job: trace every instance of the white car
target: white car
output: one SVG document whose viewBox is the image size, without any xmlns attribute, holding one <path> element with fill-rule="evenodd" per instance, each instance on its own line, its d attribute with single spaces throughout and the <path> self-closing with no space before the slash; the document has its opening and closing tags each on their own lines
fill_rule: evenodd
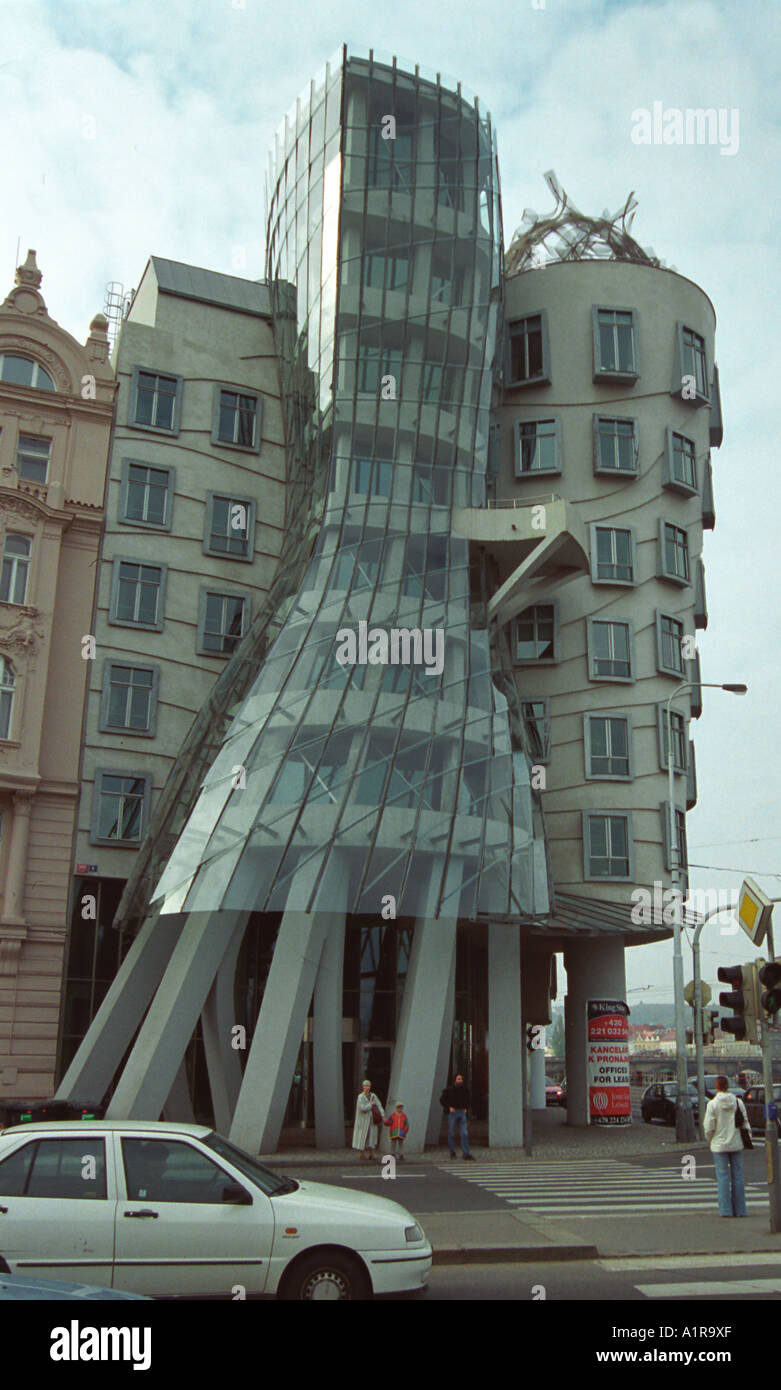
<svg viewBox="0 0 781 1390">
<path fill-rule="evenodd" d="M 76 1281 L 154 1297 L 221 1296 L 233 1299 L 263 1294 L 289 1299 L 358 1299 L 378 1294 L 416 1290 L 424 1286 L 432 1263 L 432 1248 L 412 1214 L 394 1201 L 333 1186 L 283 1178 L 206 1126 L 144 1121 L 60 1121 L 23 1124 L 0 1133 L 0 1252 L 13 1272 Z"/>
</svg>

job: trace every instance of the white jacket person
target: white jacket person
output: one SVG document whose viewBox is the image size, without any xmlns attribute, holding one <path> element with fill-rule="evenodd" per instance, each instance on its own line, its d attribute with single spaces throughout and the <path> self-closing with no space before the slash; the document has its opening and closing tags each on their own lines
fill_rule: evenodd
<svg viewBox="0 0 781 1390">
<path fill-rule="evenodd" d="M 704 1119 L 704 1136 L 710 1143 L 711 1151 L 715 1153 L 736 1152 L 743 1149 L 743 1143 L 739 1129 L 734 1123 L 739 1105 L 744 1118 L 744 1127 L 751 1133 L 748 1117 L 743 1101 L 728 1091 L 719 1091 L 707 1104 Z"/>
</svg>

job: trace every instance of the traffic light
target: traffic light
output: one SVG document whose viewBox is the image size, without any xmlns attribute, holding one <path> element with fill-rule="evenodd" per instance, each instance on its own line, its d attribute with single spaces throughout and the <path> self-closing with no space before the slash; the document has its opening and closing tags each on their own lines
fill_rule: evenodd
<svg viewBox="0 0 781 1390">
<path fill-rule="evenodd" d="M 722 1019 L 721 1025 L 722 1031 L 733 1035 L 736 1040 L 743 1040 L 753 1043 L 758 1042 L 757 1021 L 757 1011 L 756 966 L 754 962 L 748 962 L 741 966 L 719 967 L 717 971 L 718 981 L 736 986 L 732 990 L 719 993 L 719 1004 L 734 1011 L 734 1017 Z"/>
<path fill-rule="evenodd" d="M 764 963 L 759 971 L 759 982 L 762 989 L 760 1001 L 762 1010 L 770 1017 L 774 1016 L 781 1008 L 781 960 Z"/>
</svg>

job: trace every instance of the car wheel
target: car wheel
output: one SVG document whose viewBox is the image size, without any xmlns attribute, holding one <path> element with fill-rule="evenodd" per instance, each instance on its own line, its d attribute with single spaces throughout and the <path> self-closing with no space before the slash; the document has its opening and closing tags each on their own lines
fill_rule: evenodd
<svg viewBox="0 0 781 1390">
<path fill-rule="evenodd" d="M 651 1123 L 651 1116 L 647 1113 L 645 1109 L 642 1109 L 641 1112 L 643 1121 L 646 1123 Z"/>
<path fill-rule="evenodd" d="M 362 1300 L 369 1296 L 366 1277 L 356 1261 L 347 1254 L 325 1250 L 321 1253 L 315 1252 L 298 1263 L 286 1280 L 283 1297 L 292 1301 L 313 1301 L 317 1300 L 346 1301 Z"/>
</svg>

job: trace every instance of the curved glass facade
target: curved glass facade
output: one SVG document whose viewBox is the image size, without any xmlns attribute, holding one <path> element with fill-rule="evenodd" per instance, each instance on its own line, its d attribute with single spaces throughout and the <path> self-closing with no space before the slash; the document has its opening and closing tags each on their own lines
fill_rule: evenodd
<svg viewBox="0 0 781 1390">
<path fill-rule="evenodd" d="M 306 865 L 307 893 L 301 907 L 312 907 L 332 853 L 347 881 L 347 913 L 377 913 L 384 894 L 393 894 L 399 915 L 434 917 L 506 917 L 533 910 L 533 817 L 528 765 L 484 618 L 484 576 L 469 561 L 469 543 L 453 532 L 453 508 L 484 504 L 497 328 L 501 306 L 501 227 L 494 142 L 490 120 L 459 94 L 385 64 L 351 58 L 316 84 L 288 117 L 277 141 L 269 190 L 268 263 L 286 414 L 291 513 L 302 539 L 287 565 L 287 595 L 275 614 L 278 630 L 246 691 L 235 691 L 231 722 L 150 900 L 164 913 L 220 910 L 283 911 L 294 879 Z M 303 576 L 294 570 L 308 535 L 312 553 Z"/>
</svg>

